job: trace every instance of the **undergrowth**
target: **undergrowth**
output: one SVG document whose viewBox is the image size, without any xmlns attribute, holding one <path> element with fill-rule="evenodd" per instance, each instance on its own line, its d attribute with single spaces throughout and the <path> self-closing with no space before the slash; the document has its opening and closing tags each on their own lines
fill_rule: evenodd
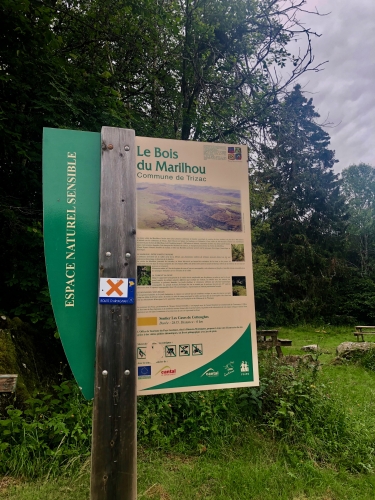
<svg viewBox="0 0 375 500">
<path fill-rule="evenodd" d="M 365 423 L 359 422 L 338 399 L 332 396 L 327 386 L 319 381 L 318 363 L 308 365 L 301 363 L 294 367 L 284 364 L 273 357 L 263 364 L 261 378 L 263 386 L 261 421 L 265 432 L 272 432 L 275 438 L 285 443 L 285 450 L 291 462 L 295 463 L 304 458 L 308 458 L 321 465 L 331 465 L 354 472 L 371 472 L 375 465 L 375 438 L 367 429 Z"/>
<path fill-rule="evenodd" d="M 354 361 L 361 366 L 371 371 L 375 372 L 375 348 L 372 348 L 363 353 L 359 352 L 356 356 L 355 353 L 352 358 L 352 361 Z"/>
<path fill-rule="evenodd" d="M 320 464 L 356 472 L 372 471 L 375 464 L 374 455 L 375 442 L 372 435 L 334 398 L 330 395 L 326 386 L 319 381 L 319 374 L 316 363 L 291 366 L 273 357 L 265 356 L 260 363 L 261 382 L 258 388 L 168 394 L 138 398 L 138 441 L 145 447 L 189 453 L 202 453 L 215 448 L 219 442 L 233 443 L 236 437 L 241 437 L 251 427 L 281 443 L 286 459 L 295 464 L 306 458 Z M 84 400 L 74 382 L 65 381 L 60 386 L 54 386 L 52 393 L 35 393 L 26 403 L 22 410 L 9 405 L 5 417 L 0 420 L 0 471 L 25 476 L 73 474 L 86 462 L 90 453 L 92 403 Z"/>
<path fill-rule="evenodd" d="M 91 425 L 92 403 L 84 400 L 75 382 L 65 381 L 59 385 L 53 386 L 52 393 L 45 393 L 35 392 L 32 397 L 25 401 L 23 410 L 12 406 L 7 407 L 7 417 L 0 419 L 0 470 L 4 473 L 10 472 L 15 475 L 22 475 L 28 477 L 34 477 L 40 475 L 56 476 L 62 473 L 73 474 L 81 467 L 84 460 L 90 455 L 91 443 Z"/>
</svg>

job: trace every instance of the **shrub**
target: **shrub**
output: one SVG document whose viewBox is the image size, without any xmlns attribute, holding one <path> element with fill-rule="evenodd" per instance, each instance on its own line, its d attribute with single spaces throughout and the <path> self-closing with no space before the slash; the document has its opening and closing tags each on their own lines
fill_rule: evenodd
<svg viewBox="0 0 375 500">
<path fill-rule="evenodd" d="M 42 474 L 49 474 L 54 475 L 61 472 L 61 467 L 65 467 L 67 472 L 73 473 L 90 454 L 91 440 L 91 422 L 92 404 L 84 400 L 75 382 L 64 381 L 61 385 L 53 386 L 53 394 L 35 392 L 32 397 L 25 401 L 25 410 L 18 409 L 11 405 L 7 409 L 7 418 L 0 420 L 0 470 L 5 473 L 20 474 L 31 477 Z"/>
<path fill-rule="evenodd" d="M 266 355 L 260 361 L 260 387 L 157 395 L 138 398 L 138 441 L 144 446 L 190 453 L 204 452 L 209 446 L 213 451 L 219 442 L 227 447 L 235 441 L 236 436 L 241 437 L 241 443 L 251 426 L 262 431 L 280 442 L 289 460 L 293 462 L 306 458 L 316 462 L 354 471 L 371 471 L 374 466 L 374 440 L 367 428 L 352 417 L 338 401 L 331 397 L 324 385 L 320 383 L 317 363 L 301 363 L 296 366 L 289 366 L 284 361 Z M 0 420 L 0 471 L 32 477 L 38 475 L 74 474 L 90 456 L 92 403 L 84 400 L 75 382 L 64 381 L 60 386 L 53 386 L 52 394 L 36 393 L 25 402 L 24 410 L 9 406 L 6 411 L 6 418 Z"/>
<path fill-rule="evenodd" d="M 142 397 L 138 399 L 138 438 L 141 443 L 166 448 L 177 445 L 185 451 L 193 451 L 200 449 L 201 445 L 216 437 L 224 438 L 235 435 L 246 421 L 246 417 L 251 413 L 255 414 L 255 409 L 251 410 L 249 404 L 249 400 L 246 393 L 242 390 L 216 390 L 212 391 L 179 393 Z"/>
<path fill-rule="evenodd" d="M 358 355 L 355 359 L 358 363 L 359 364 L 365 368 L 371 371 L 375 371 L 375 349 L 371 348 L 365 352 L 360 355 Z"/>
<path fill-rule="evenodd" d="M 352 417 L 340 403 L 328 393 L 324 384 L 320 384 L 316 365 L 308 365 L 301 363 L 296 367 L 287 366 L 275 358 L 264 359 L 261 379 L 264 386 L 261 397 L 262 407 L 260 418 L 264 429 L 271 431 L 273 436 L 286 443 L 289 456 L 298 456 L 297 450 L 301 451 L 307 457 L 321 463 L 329 463 L 355 472 L 372 470 L 375 464 L 374 447 L 375 443 L 373 437 L 366 427 Z"/>
</svg>

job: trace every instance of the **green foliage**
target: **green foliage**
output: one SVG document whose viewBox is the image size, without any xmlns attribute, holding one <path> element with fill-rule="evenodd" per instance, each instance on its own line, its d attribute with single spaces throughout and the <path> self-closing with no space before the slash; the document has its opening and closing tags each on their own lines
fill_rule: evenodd
<svg viewBox="0 0 375 500">
<path fill-rule="evenodd" d="M 173 446 L 186 451 L 198 451 L 212 439 L 216 437 L 229 437 L 239 432 L 243 420 L 237 392 L 230 390 L 197 392 L 170 394 L 139 398 L 138 405 L 139 420 L 138 425 L 138 434 L 140 443 L 156 446 L 164 449 Z"/>
<path fill-rule="evenodd" d="M 342 171 L 342 190 L 347 201 L 350 217 L 348 229 L 349 247 L 349 258 L 353 266 L 353 263 L 360 272 L 361 276 L 371 275 L 373 278 L 375 270 L 375 169 L 369 165 L 361 163 L 358 165 L 352 165 Z"/>
<path fill-rule="evenodd" d="M 254 240 L 278 267 L 277 282 L 273 285 L 270 300 L 274 323 L 300 323 L 312 321 L 318 317 L 332 316 L 335 310 L 332 298 L 335 282 L 342 274 L 345 243 L 344 237 L 346 214 L 344 199 L 340 194 L 338 180 L 332 169 L 335 163 L 334 152 L 329 149 L 329 135 L 315 122 L 318 117 L 311 100 L 307 100 L 302 93 L 301 88 L 298 84 L 279 106 L 279 114 L 270 124 L 272 139 L 269 145 L 262 145 L 267 162 L 260 162 L 252 183 L 252 192 L 274 193 L 272 200 L 265 199 L 268 205 L 264 210 L 258 209 L 254 214 L 256 232 Z M 260 309 L 261 316 L 268 317 L 268 311 Z"/>
<path fill-rule="evenodd" d="M 286 48 L 292 38 L 304 35 L 310 40 L 312 33 L 308 28 L 302 29 L 295 16 L 299 11 L 298 5 L 285 8 L 267 0 L 244 2 L 240 0 L 210 0 L 187 2 L 172 0 L 121 0 L 117 2 L 93 0 L 70 0 L 66 2 L 31 0 L 3 0 L 0 9 L 0 99 L 2 104 L 0 114 L 1 167 L 0 172 L 0 259 L 7 264 L 0 268 L 0 280 L 4 285 L 0 294 L 1 310 L 9 314 L 16 314 L 50 331 L 55 329 L 47 288 L 43 257 L 41 179 L 42 127 L 55 127 L 99 131 L 102 125 L 134 128 L 138 135 L 185 139 L 260 143 L 259 130 L 267 131 L 270 116 L 277 110 L 277 95 L 283 95 L 288 85 L 311 65 L 310 42 L 306 54 L 294 57 Z M 285 66 L 287 61 L 291 61 L 294 70 L 282 86 L 274 70 Z"/>
<path fill-rule="evenodd" d="M 75 382 L 66 381 L 60 385 L 53 386 L 53 393 L 35 392 L 32 397 L 25 401 L 25 406 L 23 410 L 9 405 L 5 418 L 0 420 L 0 470 L 4 473 L 9 473 L 31 477 L 46 474 L 54 476 L 62 473 L 73 474 L 82 466 L 82 462 L 90 455 L 91 437 L 91 420 L 92 404 L 85 402 Z"/>
<path fill-rule="evenodd" d="M 64 354 L 62 350 L 61 343 L 51 336 L 46 335 L 33 325 L 25 323 L 18 318 L 10 319 L 3 316 L 0 319 L 0 373 L 18 374 L 17 391 L 17 398 L 20 403 L 30 397 L 33 392 L 37 388 L 41 388 L 46 384 L 50 385 L 54 381 L 58 379 L 60 375 L 56 373 L 56 367 L 60 367 L 60 372 L 65 368 L 65 364 L 60 360 L 64 360 Z M 0 415 L 4 405 L 4 401 L 0 400 Z"/>
<path fill-rule="evenodd" d="M 244 276 L 232 276 L 232 295 L 235 296 L 245 296 L 247 295 L 246 284 L 246 277 Z"/>
<path fill-rule="evenodd" d="M 274 358 L 270 358 L 263 366 L 262 382 L 265 385 L 262 398 L 263 407 L 262 418 L 266 429 L 271 430 L 275 436 L 283 440 L 286 444 L 292 461 L 298 461 L 298 451 L 309 456 L 315 461 L 323 464 L 330 463 L 354 472 L 365 472 L 372 471 L 375 465 L 374 442 L 372 434 L 343 408 L 339 401 L 334 399 L 328 392 L 327 387 L 319 382 L 317 365 L 313 364 L 309 366 L 302 362 L 295 368 L 281 363 Z"/>
<path fill-rule="evenodd" d="M 79 68 L 74 64 L 75 56 L 72 43 L 91 48 L 90 40 L 84 39 L 85 32 L 82 28 L 84 10 L 80 13 L 67 3 L 14 0 L 6 0 L 0 4 L 0 58 L 2 62 L 0 70 L 0 98 L 1 102 L 0 127 L 1 155 L 0 184 L 0 258 L 7 264 L 0 267 L 0 280 L 3 285 L 0 295 L 0 309 L 8 315 L 19 315 L 24 319 L 52 332 L 55 327 L 47 286 L 43 250 L 42 221 L 42 192 L 41 171 L 43 127 L 58 127 L 98 131 L 102 125 L 120 125 L 117 111 L 121 106 L 117 95 L 113 95 L 106 79 L 99 76 L 100 66 L 93 58 Z M 94 37 L 95 30 L 91 25 L 91 33 Z M 77 32 L 82 34 L 77 40 Z"/>
<path fill-rule="evenodd" d="M 0 114 L 1 165 L 0 174 L 0 258 L 6 265 L 0 267 L 0 310 L 8 315 L 17 315 L 52 334 L 55 327 L 46 280 L 43 253 L 41 183 L 42 128 L 46 126 L 99 131 L 102 125 L 134 128 L 139 135 L 252 144 L 251 160 L 258 163 L 250 176 L 252 216 L 254 228 L 254 266 L 258 317 L 262 322 L 297 323 L 341 315 L 341 320 L 353 316 L 364 321 L 375 317 L 370 295 L 374 277 L 375 245 L 373 207 L 374 190 L 373 167 L 363 164 L 353 165 L 344 171 L 341 193 L 345 196 L 350 219 L 348 231 L 343 222 L 346 216 L 337 178 L 332 171 L 335 160 L 329 145 L 329 136 L 316 122 L 318 115 L 298 86 L 291 92 L 286 91 L 290 83 L 309 67 L 311 57 L 295 57 L 286 50 L 291 39 L 300 35 L 301 27 L 296 20 L 299 6 L 285 7 L 269 0 L 244 1 L 210 0 L 190 2 L 139 0 L 113 2 L 92 0 L 62 2 L 31 0 L 7 0 L 2 2 L 0 14 L 0 97 L 2 104 Z M 289 61 L 294 69 L 289 80 L 280 85 L 275 73 Z M 353 279 L 357 293 L 351 293 L 349 285 Z M 150 284 L 144 276 L 141 284 Z M 312 35 L 306 27 L 304 35 Z"/>
<path fill-rule="evenodd" d="M 350 358 L 350 361 L 356 363 L 360 366 L 369 370 L 375 372 L 375 348 L 372 348 L 368 350 L 363 352 L 353 352 L 353 354 Z"/>
<path fill-rule="evenodd" d="M 232 261 L 243 261 L 245 260 L 244 251 L 244 245 L 242 244 L 233 244 L 231 245 Z"/>
<path fill-rule="evenodd" d="M 275 261 L 271 259 L 269 255 L 263 250 L 263 248 L 255 243 L 253 246 L 253 272 L 254 286 L 255 304 L 257 315 L 257 325 L 268 324 L 274 324 L 276 320 L 272 302 L 273 294 L 273 287 L 278 283 L 279 279 L 280 268 Z"/>
<path fill-rule="evenodd" d="M 353 165 L 343 170 L 342 175 L 341 191 L 345 197 L 349 218 L 346 233 L 345 253 L 346 265 L 344 272 L 340 272 L 335 281 L 334 294 L 337 312 L 343 317 L 350 316 L 362 324 L 368 323 L 372 324 L 375 317 L 375 303 L 374 299 L 375 285 L 375 183 L 375 169 L 369 165 L 361 163 L 357 165 Z"/>
<path fill-rule="evenodd" d="M 365 368 L 374 372 L 375 372 L 375 349 L 371 349 L 365 353 L 363 357 L 359 360 L 359 364 Z"/>
<path fill-rule="evenodd" d="M 355 472 L 372 470 L 375 464 L 374 443 L 372 433 L 335 398 L 321 381 L 316 360 L 291 366 L 271 356 L 261 357 L 259 387 L 228 390 L 167 394 L 138 398 L 138 442 L 149 450 L 153 448 L 196 455 L 215 448 L 221 443 L 244 442 L 245 434 L 257 429 L 283 445 L 289 461 L 293 463 L 306 456 L 315 462 L 349 470 Z M 72 474 L 77 471 L 90 454 L 92 403 L 84 400 L 74 382 L 64 382 L 59 386 L 54 386 L 51 393 L 35 393 L 20 409 L 10 405 L 0 423 L 0 470 L 26 476 Z M 370 370 L 374 365 L 374 352 L 366 362 Z"/>
<path fill-rule="evenodd" d="M 296 329 L 282 328 L 282 335 L 293 339 L 293 347 L 283 348 L 284 353 L 299 352 L 299 348 L 307 343 L 320 343 L 324 353 L 317 358 L 324 363 L 319 370 L 311 357 L 306 365 L 294 362 L 294 366 L 268 355 L 261 356 L 260 363 L 261 384 L 258 388 L 159 395 L 139 398 L 138 416 L 139 424 L 138 484 L 140 496 L 196 499 L 197 493 L 214 498 L 228 497 L 260 499 L 285 498 L 303 498 L 372 499 L 375 484 L 373 471 L 374 461 L 374 373 L 370 367 L 365 370 L 359 363 L 331 364 L 335 346 L 350 335 L 351 328 L 325 326 L 320 328 L 302 327 Z M 85 460 L 76 477 L 72 477 L 85 454 L 86 444 L 77 442 L 77 454 L 68 458 L 65 467 L 51 469 L 51 457 L 42 447 L 38 458 L 29 455 L 29 463 L 23 462 L 23 476 L 8 475 L 2 482 L 2 489 L 8 483 L 20 484 L 17 489 L 10 486 L 2 495 L 13 500 L 85 498 L 89 490 L 89 457 Z M 26 476 L 38 474 L 39 464 L 41 468 L 41 479 L 28 481 Z M 82 412 L 91 409 L 91 403 L 79 402 Z M 68 398 L 75 398 L 75 389 Z M 23 422 L 22 429 L 27 429 L 27 423 Z M 10 419 L 7 413 L 3 420 Z M 23 410 L 30 408 L 27 403 Z M 45 471 L 49 476 L 43 477 Z"/>
<path fill-rule="evenodd" d="M 152 276 L 151 273 L 151 266 L 137 266 L 137 284 L 141 286 L 146 286 L 151 285 Z"/>
</svg>

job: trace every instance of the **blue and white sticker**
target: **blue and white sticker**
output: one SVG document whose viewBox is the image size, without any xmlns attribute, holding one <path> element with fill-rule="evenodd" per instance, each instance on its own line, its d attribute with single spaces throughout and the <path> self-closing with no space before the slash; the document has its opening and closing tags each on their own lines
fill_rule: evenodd
<svg viewBox="0 0 375 500">
<path fill-rule="evenodd" d="M 134 304 L 135 290 L 135 279 L 129 278 L 100 278 L 99 301 L 100 304 Z"/>
</svg>

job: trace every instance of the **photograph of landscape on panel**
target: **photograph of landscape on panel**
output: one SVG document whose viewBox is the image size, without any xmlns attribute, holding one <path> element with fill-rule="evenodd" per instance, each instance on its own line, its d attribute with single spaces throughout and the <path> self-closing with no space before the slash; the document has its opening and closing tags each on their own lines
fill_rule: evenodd
<svg viewBox="0 0 375 500">
<path fill-rule="evenodd" d="M 161 184 L 142 182 L 137 184 L 138 228 L 143 229 L 183 230 L 228 231 L 241 231 L 241 196 L 239 190 L 208 186 L 199 186 L 184 184 L 180 185 Z"/>
</svg>

